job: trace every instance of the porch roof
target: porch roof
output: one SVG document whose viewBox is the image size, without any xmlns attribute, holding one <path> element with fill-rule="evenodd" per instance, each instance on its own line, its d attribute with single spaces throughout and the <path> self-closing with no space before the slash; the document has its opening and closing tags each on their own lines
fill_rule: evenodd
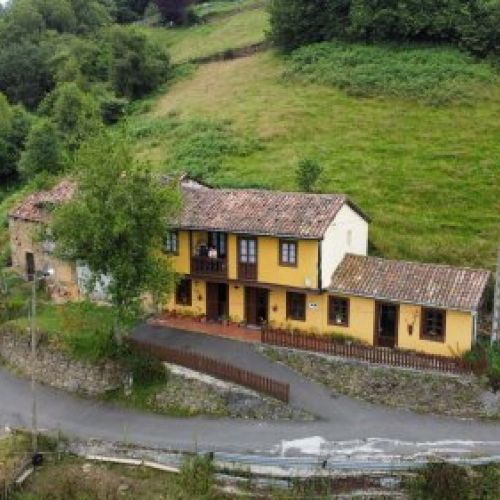
<svg viewBox="0 0 500 500">
<path fill-rule="evenodd" d="M 328 228 L 344 205 L 348 205 L 365 219 L 369 218 L 344 194 L 319 194 L 237 189 L 202 189 L 183 186 L 184 206 L 178 225 L 179 229 L 201 230 L 287 237 L 306 239 L 322 239 Z"/>
<path fill-rule="evenodd" d="M 442 265 L 389 260 L 378 258 L 347 254 L 334 273 L 329 288 L 329 292 L 347 295 L 367 297 L 395 302 L 408 303 L 431 307 L 468 311 L 475 311 L 480 307 L 491 272 L 486 270 Z"/>
</svg>

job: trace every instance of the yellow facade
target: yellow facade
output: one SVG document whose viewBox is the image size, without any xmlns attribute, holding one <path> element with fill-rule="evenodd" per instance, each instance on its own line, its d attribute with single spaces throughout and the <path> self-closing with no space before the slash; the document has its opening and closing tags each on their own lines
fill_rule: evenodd
<svg viewBox="0 0 500 500">
<path fill-rule="evenodd" d="M 304 240 L 297 242 L 297 266 L 282 266 L 279 260 L 279 238 L 257 236 L 257 278 L 254 283 L 238 280 L 238 235 L 228 234 L 227 239 L 227 275 L 213 279 L 217 283 L 227 283 L 226 309 L 228 318 L 237 323 L 243 323 L 247 320 L 246 297 L 245 287 L 264 287 L 267 291 L 267 321 L 271 327 L 301 331 L 318 334 L 341 334 L 351 336 L 369 345 L 375 345 L 376 300 L 369 298 L 349 296 L 349 326 L 331 325 L 328 321 L 328 293 L 318 290 L 318 241 Z M 399 309 L 396 348 L 449 356 L 463 353 L 472 347 L 473 317 L 471 312 L 446 311 L 446 334 L 444 342 L 422 339 L 420 335 L 421 306 L 409 304 L 398 304 Z M 176 272 L 186 275 L 191 275 L 191 255 L 201 242 L 208 242 L 208 234 L 203 231 L 179 231 L 178 254 L 172 257 Z M 192 276 L 192 303 L 190 307 L 175 305 L 175 298 L 171 299 L 167 307 L 182 313 L 201 315 L 207 314 L 207 283 L 210 279 Z M 287 319 L 287 290 L 304 293 L 306 297 L 306 315 L 305 322 Z"/>
<path fill-rule="evenodd" d="M 339 334 L 348 335 L 369 345 L 375 345 L 375 299 L 349 296 L 349 325 L 345 327 L 328 323 L 328 294 L 303 291 L 306 295 L 306 321 L 287 320 L 287 310 L 286 301 L 287 289 L 283 287 L 270 287 L 269 291 L 268 310 L 268 320 L 271 328 L 295 330 L 316 334 Z M 399 309 L 398 330 L 396 348 L 446 356 L 460 355 L 470 349 L 472 344 L 473 320 L 472 313 L 448 310 L 446 314 L 446 334 L 444 342 L 427 340 L 420 337 L 421 307 L 416 305 L 398 304 Z M 245 285 L 236 283 L 228 283 L 228 318 L 238 324 L 245 322 Z M 168 306 L 169 309 L 174 309 L 181 313 L 206 314 L 206 283 L 201 280 L 192 279 L 192 307 L 177 306 L 173 297 Z"/>
<path fill-rule="evenodd" d="M 318 285 L 318 250 L 319 242 L 315 240 L 299 240 L 297 249 L 298 261 L 297 266 L 282 266 L 279 262 L 279 238 L 261 236 L 257 238 L 257 282 L 300 288 L 316 289 Z M 195 251 L 201 242 L 208 242 L 208 233 L 203 231 L 192 231 L 192 237 L 188 231 L 179 231 L 179 244 L 178 255 L 173 255 L 172 257 L 175 268 L 180 274 L 190 274 L 190 253 Z M 227 279 L 232 280 L 238 280 L 238 234 L 229 234 L 227 240 L 227 258 L 228 272 Z"/>
</svg>

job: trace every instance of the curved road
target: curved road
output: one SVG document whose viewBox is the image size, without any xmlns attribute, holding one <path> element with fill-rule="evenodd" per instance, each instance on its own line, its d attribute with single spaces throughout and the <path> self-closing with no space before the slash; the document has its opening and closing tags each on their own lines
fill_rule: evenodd
<svg viewBox="0 0 500 500">
<path fill-rule="evenodd" d="M 249 356 L 260 356 L 260 371 L 266 373 L 268 369 L 278 378 L 290 381 L 292 404 L 303 406 L 322 417 L 314 422 L 267 422 L 205 418 L 181 419 L 164 417 L 121 408 L 112 404 L 83 399 L 45 386 L 38 386 L 39 428 L 49 430 L 61 430 L 64 434 L 84 439 L 99 439 L 116 442 L 123 441 L 140 446 L 191 451 L 195 448 L 225 452 L 266 454 L 279 451 L 283 441 L 298 440 L 315 436 L 322 437 L 322 453 L 340 447 L 351 441 L 358 443 L 358 448 L 370 453 L 366 443 L 383 443 L 388 454 L 403 444 L 403 454 L 414 455 L 443 449 L 486 456 L 500 455 L 500 424 L 462 420 L 444 417 L 419 415 L 405 411 L 385 408 L 344 397 L 333 396 L 320 385 L 306 380 L 286 367 L 270 363 L 249 345 L 172 330 L 168 331 L 142 327 L 135 336 L 154 336 L 159 342 L 168 341 L 170 345 L 206 352 L 212 350 L 242 366 Z M 29 427 L 31 420 L 31 396 L 29 382 L 0 369 L 0 426 Z"/>
</svg>

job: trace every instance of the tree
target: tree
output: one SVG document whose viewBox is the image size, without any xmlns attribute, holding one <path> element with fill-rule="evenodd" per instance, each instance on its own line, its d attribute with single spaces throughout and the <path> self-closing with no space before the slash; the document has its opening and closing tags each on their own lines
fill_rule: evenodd
<svg viewBox="0 0 500 500">
<path fill-rule="evenodd" d="M 102 126 L 99 105 L 92 95 L 81 90 L 76 83 L 70 82 L 59 85 L 50 96 L 49 95 L 42 105 L 41 110 L 50 116 L 60 135 L 70 151 L 74 151 L 86 140 L 93 135 L 99 133 Z"/>
<path fill-rule="evenodd" d="M 21 103 L 29 109 L 34 109 L 45 96 L 53 88 L 54 82 L 52 71 L 50 64 L 50 59 L 53 53 L 53 49 L 50 43 L 42 43 L 38 44 L 23 41 L 18 43 L 13 43 L 0 49 L 0 92 L 4 93 L 12 103 Z"/>
<path fill-rule="evenodd" d="M 146 35 L 135 29 L 116 26 L 109 31 L 109 37 L 112 49 L 112 58 L 110 76 L 112 87 L 118 96 L 134 99 L 142 96 L 153 90 L 166 81 L 170 74 L 170 63 L 168 55 L 159 44 L 151 42 Z"/>
<path fill-rule="evenodd" d="M 20 156 L 22 150 L 31 125 L 30 115 L 20 106 L 10 106 L 6 98 L 0 92 L 0 179 L 4 179 L 17 176 L 17 166 Z"/>
<path fill-rule="evenodd" d="M 313 192 L 318 181 L 323 171 L 322 167 L 317 161 L 310 159 L 304 159 L 299 161 L 296 170 L 296 181 L 298 186 L 301 191 L 306 192 Z"/>
<path fill-rule="evenodd" d="M 181 25 L 186 23 L 189 17 L 189 8 L 193 1 L 194 0 L 155 0 L 156 5 L 157 5 L 162 17 L 163 21 L 169 23 L 173 23 L 177 25 Z"/>
<path fill-rule="evenodd" d="M 30 179 L 40 173 L 45 172 L 53 174 L 58 173 L 62 168 L 64 163 L 63 150 L 58 134 L 57 129 L 51 121 L 47 119 L 41 119 L 34 124 L 27 138 L 25 150 L 22 152 L 19 164 L 19 171 L 24 178 Z"/>
<path fill-rule="evenodd" d="M 287 52 L 304 45 L 330 39 L 334 36 L 342 36 L 347 26 L 351 0 L 317 0 L 313 2 L 309 0 L 271 0 L 270 9 L 270 16 L 271 29 L 270 36 L 275 45 Z"/>
<path fill-rule="evenodd" d="M 71 259 L 86 262 L 95 281 L 100 276 L 105 275 L 111 278 L 108 292 L 117 312 L 117 339 L 121 338 L 121 325 L 130 312 L 136 308 L 145 293 L 160 297 L 172 289 L 174 277 L 168 257 L 159 250 L 170 222 L 174 220 L 179 208 L 179 194 L 177 189 L 161 185 L 145 164 L 136 161 L 124 135 L 116 133 L 104 133 L 82 147 L 74 161 L 78 171 L 78 192 L 75 199 L 57 209 L 53 219 L 53 231 L 61 255 Z"/>
</svg>

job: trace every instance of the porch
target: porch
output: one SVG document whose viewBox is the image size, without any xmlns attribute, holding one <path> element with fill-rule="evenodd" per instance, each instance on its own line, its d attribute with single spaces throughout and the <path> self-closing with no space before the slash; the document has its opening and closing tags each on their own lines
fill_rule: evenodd
<svg viewBox="0 0 500 500">
<path fill-rule="evenodd" d="M 202 321 L 195 319 L 183 317 L 175 317 L 165 314 L 153 318 L 148 321 L 148 325 L 156 327 L 174 328 L 180 330 L 205 334 L 213 336 L 226 338 L 244 342 L 257 343 L 261 343 L 261 329 L 251 328 L 230 323 L 218 322 Z"/>
</svg>

